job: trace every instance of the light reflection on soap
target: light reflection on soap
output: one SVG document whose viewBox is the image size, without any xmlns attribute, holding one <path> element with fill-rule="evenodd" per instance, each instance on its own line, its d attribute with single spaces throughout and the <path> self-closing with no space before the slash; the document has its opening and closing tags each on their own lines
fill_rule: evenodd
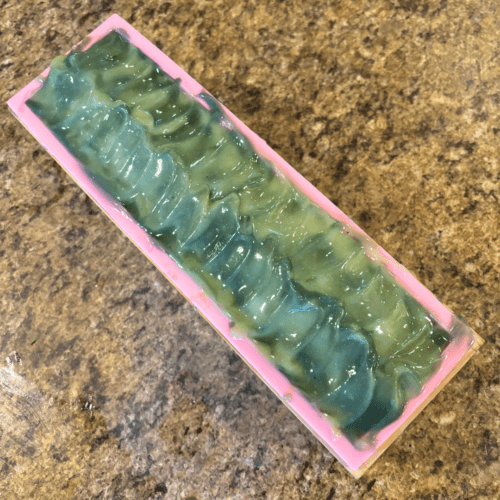
<svg viewBox="0 0 500 500">
<path fill-rule="evenodd" d="M 112 32 L 87 50 L 56 58 L 42 89 L 27 103 L 85 167 L 100 186 L 124 205 L 130 213 L 182 267 L 192 274 L 235 321 L 235 331 L 245 331 L 285 375 L 321 411 L 329 415 L 346 434 L 353 439 L 386 426 L 400 416 L 408 399 L 418 394 L 426 380 L 439 368 L 442 352 L 449 342 L 448 335 L 436 326 L 425 310 L 396 283 L 387 270 L 366 256 L 363 243 L 280 176 L 275 175 L 273 165 L 259 155 L 209 94 L 198 95 L 205 105 L 183 91 L 178 80 L 174 80 L 117 33 Z"/>
</svg>

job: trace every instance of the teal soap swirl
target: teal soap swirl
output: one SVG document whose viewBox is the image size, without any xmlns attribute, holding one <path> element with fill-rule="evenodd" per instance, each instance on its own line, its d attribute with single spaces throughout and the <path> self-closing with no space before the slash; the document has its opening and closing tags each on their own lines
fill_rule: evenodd
<svg viewBox="0 0 500 500">
<path fill-rule="evenodd" d="M 346 234 L 343 227 L 287 181 L 276 175 L 270 162 L 261 157 L 225 115 L 217 101 L 205 93 L 198 96 L 205 106 L 184 91 L 178 80 L 174 80 L 118 33 L 112 32 L 87 50 L 56 58 L 41 90 L 27 103 L 84 166 L 95 181 L 125 206 L 134 218 L 204 287 L 302 393 L 352 438 L 388 425 L 400 416 L 408 399 L 418 394 L 426 380 L 439 367 L 442 351 L 450 341 L 446 333 L 437 327 L 420 304 L 407 294 L 384 268 L 366 257 L 361 241 Z"/>
</svg>

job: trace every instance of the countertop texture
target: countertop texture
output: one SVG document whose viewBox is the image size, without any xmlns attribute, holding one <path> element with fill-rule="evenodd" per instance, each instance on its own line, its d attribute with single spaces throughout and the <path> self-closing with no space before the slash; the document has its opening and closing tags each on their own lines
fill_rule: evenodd
<svg viewBox="0 0 500 500">
<path fill-rule="evenodd" d="M 500 3 L 494 0 L 209 1 L 175 0 L 170 1 L 2 0 L 0 6 L 0 277 L 0 498 L 4 499 L 358 499 L 498 499 L 500 495 L 500 237 Z M 119 13 L 210 91 L 407 268 L 486 339 L 484 347 L 362 478 L 355 481 L 112 223 L 107 219 L 6 109 L 5 101 L 48 66 L 51 60 L 80 40 L 112 13 Z"/>
</svg>

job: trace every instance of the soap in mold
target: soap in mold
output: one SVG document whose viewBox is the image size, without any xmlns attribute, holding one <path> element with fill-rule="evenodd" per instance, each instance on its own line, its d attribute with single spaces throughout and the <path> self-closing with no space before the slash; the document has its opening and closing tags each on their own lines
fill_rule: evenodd
<svg viewBox="0 0 500 500">
<path fill-rule="evenodd" d="M 179 84 L 117 32 L 112 32 L 87 50 L 56 58 L 41 90 L 27 104 L 78 159 L 100 186 L 119 200 L 133 216 L 175 259 L 208 289 L 234 320 L 266 351 L 274 363 L 320 410 L 330 415 L 347 434 L 357 435 L 386 425 L 399 417 L 408 399 L 419 393 L 427 377 L 439 366 L 441 352 L 449 342 L 447 334 L 435 325 L 422 307 L 402 289 L 385 270 L 366 256 L 360 241 L 343 233 L 343 226 L 317 207 L 287 181 L 277 176 L 271 167 L 236 128 L 227 129 L 228 118 L 214 99 L 207 95 L 202 96 L 208 108 L 182 90 Z"/>
<path fill-rule="evenodd" d="M 164 70 L 121 31 L 111 30 L 86 49 L 55 58 L 42 86 L 25 103 L 83 167 L 85 174 L 122 205 L 151 237 L 213 298 L 234 324 L 256 344 L 263 356 L 295 386 L 312 406 L 329 417 L 356 449 L 362 447 L 364 435 L 374 435 L 400 418 L 409 401 L 420 395 L 427 381 L 437 373 L 443 361 L 443 352 L 455 340 L 413 296 L 397 282 L 384 264 L 367 257 L 365 241 L 308 197 L 281 172 L 279 166 L 259 150 L 220 104 L 205 91 L 193 95 L 182 86 L 182 80 Z"/>
</svg>

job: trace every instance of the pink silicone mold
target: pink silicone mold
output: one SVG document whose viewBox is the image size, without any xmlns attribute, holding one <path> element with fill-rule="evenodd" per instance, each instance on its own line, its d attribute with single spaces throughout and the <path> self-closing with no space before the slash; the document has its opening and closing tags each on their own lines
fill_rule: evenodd
<svg viewBox="0 0 500 500">
<path fill-rule="evenodd" d="M 197 309 L 200 314 L 210 323 L 281 400 L 311 431 L 355 477 L 359 477 L 402 431 L 445 384 L 466 362 L 482 344 L 482 339 L 456 317 L 424 286 L 370 238 L 351 220 L 226 108 L 222 107 L 242 133 L 246 135 L 260 154 L 268 159 L 306 195 L 334 218 L 342 222 L 364 242 L 366 252 L 371 258 L 384 264 L 402 286 L 422 304 L 439 324 L 452 335 L 453 340 L 443 353 L 443 360 L 439 370 L 428 380 L 420 394 L 409 401 L 399 419 L 380 431 L 361 449 L 356 448 L 334 425 L 329 419 L 315 409 L 259 351 L 257 347 L 241 333 L 231 327 L 231 321 L 225 314 L 191 277 L 179 267 L 133 219 L 120 204 L 109 196 L 86 175 L 82 166 L 66 149 L 43 123 L 27 108 L 26 101 L 43 85 L 40 77 L 31 82 L 7 102 L 14 114 L 75 181 L 132 240 L 150 260 Z M 195 97 L 202 92 L 208 92 L 155 46 L 117 15 L 113 15 L 92 32 L 79 46 L 78 51 L 90 46 L 112 30 L 118 30 L 173 78 L 180 78 L 182 87 Z M 49 71 L 48 67 L 40 76 L 45 77 Z M 204 100 L 198 99 L 205 106 Z"/>
</svg>

